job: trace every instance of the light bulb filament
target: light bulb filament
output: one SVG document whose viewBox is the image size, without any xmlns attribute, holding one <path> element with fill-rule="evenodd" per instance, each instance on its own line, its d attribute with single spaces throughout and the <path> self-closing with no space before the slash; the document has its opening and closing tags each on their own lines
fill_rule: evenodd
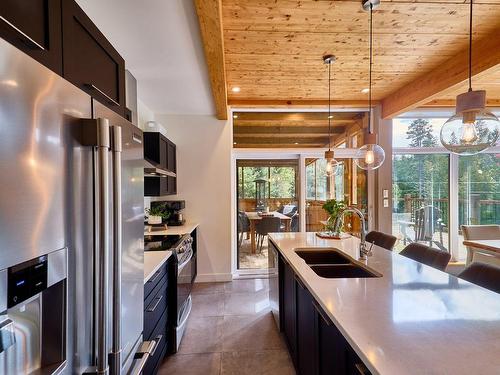
<svg viewBox="0 0 500 375">
<path fill-rule="evenodd" d="M 461 137 L 461 142 L 466 144 L 470 144 L 476 141 L 478 137 L 477 134 L 476 128 L 474 123 L 464 123 L 462 132 Z"/>
<path fill-rule="evenodd" d="M 370 165 L 374 163 L 375 161 L 375 156 L 374 151 L 370 150 L 369 149 L 366 153 L 365 158 L 365 163 L 368 165 Z"/>
</svg>

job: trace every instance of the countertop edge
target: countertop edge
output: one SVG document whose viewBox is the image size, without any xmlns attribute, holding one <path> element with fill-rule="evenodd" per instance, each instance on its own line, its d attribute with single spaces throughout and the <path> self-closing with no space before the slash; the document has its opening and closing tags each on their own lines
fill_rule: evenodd
<svg viewBox="0 0 500 375">
<path fill-rule="evenodd" d="M 164 251 L 144 251 L 144 283 L 145 285 L 154 274 L 172 255 L 172 251 L 168 250 Z M 151 258 L 149 259 L 146 263 L 146 258 Z"/>
<path fill-rule="evenodd" d="M 188 222 L 181 226 L 169 226 L 166 230 L 158 231 L 153 231 L 149 232 L 145 230 L 144 233 L 145 236 L 154 236 L 177 235 L 182 235 L 191 233 L 191 232 L 197 228 L 198 228 L 199 224 L 198 222 Z"/>
</svg>

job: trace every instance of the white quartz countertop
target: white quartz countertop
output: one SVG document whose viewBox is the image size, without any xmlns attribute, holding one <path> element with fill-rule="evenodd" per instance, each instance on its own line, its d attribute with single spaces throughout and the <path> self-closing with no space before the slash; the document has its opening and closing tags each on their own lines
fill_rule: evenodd
<svg viewBox="0 0 500 375">
<path fill-rule="evenodd" d="M 172 251 L 144 251 L 144 283 L 146 283 L 154 274 L 167 260 L 172 254 Z"/>
<path fill-rule="evenodd" d="M 296 248 L 319 247 L 334 247 L 357 259 L 359 239 L 352 237 L 341 240 L 320 239 L 313 233 L 276 233 L 269 236 L 288 262 L 373 374 L 393 375 L 412 374 L 448 374 L 458 375 L 500 374 L 500 295 L 390 251 L 374 246 L 373 256 L 363 263 L 384 276 L 377 278 L 363 278 L 329 279 L 318 276 L 295 252 Z"/>
<path fill-rule="evenodd" d="M 147 229 L 148 227 L 146 224 L 145 227 L 144 235 L 150 236 L 153 235 L 163 236 L 168 235 L 182 235 L 190 233 L 195 229 L 198 227 L 199 223 L 195 223 L 187 222 L 184 225 L 180 226 L 170 226 L 165 230 L 157 230 L 149 232 Z"/>
</svg>

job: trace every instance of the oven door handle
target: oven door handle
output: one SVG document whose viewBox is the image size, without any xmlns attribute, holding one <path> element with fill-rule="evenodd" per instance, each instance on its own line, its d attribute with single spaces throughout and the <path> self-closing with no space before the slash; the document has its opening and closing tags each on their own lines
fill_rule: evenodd
<svg viewBox="0 0 500 375">
<path fill-rule="evenodd" d="M 187 259 L 182 263 L 178 265 L 178 273 L 180 273 L 186 265 L 190 262 L 193 257 L 193 252 L 191 249 L 188 259 Z"/>
</svg>

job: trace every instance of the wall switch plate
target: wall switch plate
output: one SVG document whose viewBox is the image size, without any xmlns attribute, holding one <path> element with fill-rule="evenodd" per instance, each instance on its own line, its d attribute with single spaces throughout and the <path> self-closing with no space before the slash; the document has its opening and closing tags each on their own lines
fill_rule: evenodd
<svg viewBox="0 0 500 375">
<path fill-rule="evenodd" d="M 385 208 L 389 207 L 389 201 L 388 199 L 384 199 L 383 202 L 383 207 Z"/>
<path fill-rule="evenodd" d="M 383 189 L 383 198 L 389 198 L 389 193 L 388 189 Z"/>
</svg>

